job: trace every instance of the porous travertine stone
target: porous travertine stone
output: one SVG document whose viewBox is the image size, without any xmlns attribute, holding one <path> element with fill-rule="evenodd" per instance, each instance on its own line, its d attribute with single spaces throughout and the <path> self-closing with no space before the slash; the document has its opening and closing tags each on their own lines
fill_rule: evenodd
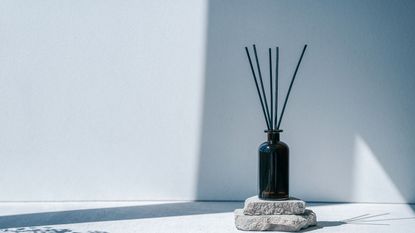
<svg viewBox="0 0 415 233">
<path fill-rule="evenodd" d="M 287 200 L 276 201 L 264 200 L 258 198 L 258 196 L 254 196 L 246 199 L 244 207 L 244 214 L 247 215 L 280 215 L 278 214 L 286 215 L 303 214 L 305 210 L 305 202 L 296 198 L 291 197 Z"/>
<path fill-rule="evenodd" d="M 289 231 L 291 232 L 298 231 L 307 227 L 316 225 L 316 216 L 314 212 L 310 210 L 306 209 L 303 214 L 295 215 L 244 215 L 242 209 L 236 209 L 234 213 L 235 215 L 235 224 L 237 229 L 247 231 Z"/>
</svg>

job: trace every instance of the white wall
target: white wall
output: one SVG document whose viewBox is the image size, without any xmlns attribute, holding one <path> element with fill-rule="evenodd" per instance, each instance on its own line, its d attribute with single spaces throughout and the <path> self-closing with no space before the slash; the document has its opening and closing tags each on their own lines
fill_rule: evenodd
<svg viewBox="0 0 415 233">
<path fill-rule="evenodd" d="M 0 9 L 1 34 L 0 39 L 0 188 L 0 200 L 62 200 L 193 199 L 195 189 L 199 126 L 204 76 L 206 3 L 201 1 L 2 1 Z"/>
<path fill-rule="evenodd" d="M 255 42 L 260 50 L 260 58 L 265 61 L 266 48 L 277 45 L 281 47 L 281 99 L 285 92 L 303 43 L 308 43 L 309 47 L 300 69 L 284 119 L 282 139 L 291 147 L 291 194 L 304 199 L 318 201 L 415 202 L 414 141 L 415 98 L 414 53 L 415 2 L 407 1 L 378 1 L 376 5 L 369 1 L 210 1 L 1 1 L 0 13 L 0 201 L 27 200 L 176 200 L 203 199 L 240 200 L 255 194 L 257 166 L 256 148 L 265 139 L 263 119 L 243 47 Z"/>
</svg>

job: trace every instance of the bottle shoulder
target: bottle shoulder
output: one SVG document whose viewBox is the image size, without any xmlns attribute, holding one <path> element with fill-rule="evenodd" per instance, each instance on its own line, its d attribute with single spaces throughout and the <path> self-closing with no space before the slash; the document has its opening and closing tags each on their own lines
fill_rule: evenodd
<svg viewBox="0 0 415 233">
<path fill-rule="evenodd" d="M 274 144 L 270 144 L 269 142 L 265 142 L 260 145 L 259 148 L 260 151 L 265 151 L 275 149 L 273 150 L 278 149 L 288 150 L 288 145 L 285 143 L 281 141 L 278 141 L 278 142 Z"/>
</svg>

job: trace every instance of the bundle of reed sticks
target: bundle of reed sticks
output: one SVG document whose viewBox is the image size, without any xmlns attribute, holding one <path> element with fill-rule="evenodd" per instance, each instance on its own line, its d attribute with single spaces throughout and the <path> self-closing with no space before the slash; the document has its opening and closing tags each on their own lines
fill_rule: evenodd
<svg viewBox="0 0 415 233">
<path fill-rule="evenodd" d="M 269 87 L 270 109 L 268 106 L 267 95 L 266 95 L 262 77 L 260 65 L 255 44 L 254 43 L 253 47 L 257 69 L 257 73 L 259 78 L 260 87 L 259 88 L 257 77 L 251 58 L 248 47 L 245 47 L 246 52 L 249 62 L 255 84 L 263 112 L 267 128 L 267 131 L 280 131 L 280 127 L 290 93 L 297 74 L 298 70 L 307 47 L 307 44 L 304 46 L 291 80 L 288 91 L 286 95 L 280 116 L 278 121 L 278 91 L 279 57 L 279 47 L 276 47 L 275 68 L 275 85 L 273 85 L 272 62 L 272 50 L 270 47 L 268 51 L 269 59 L 269 81 L 270 89 Z"/>
</svg>

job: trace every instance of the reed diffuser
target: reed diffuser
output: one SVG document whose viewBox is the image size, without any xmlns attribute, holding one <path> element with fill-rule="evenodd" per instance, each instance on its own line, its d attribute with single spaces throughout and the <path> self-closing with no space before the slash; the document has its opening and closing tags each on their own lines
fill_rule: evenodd
<svg viewBox="0 0 415 233">
<path fill-rule="evenodd" d="M 269 89 L 270 109 L 268 106 L 267 95 L 265 91 L 260 65 L 255 44 L 253 48 L 257 70 L 257 74 L 255 71 L 248 48 L 249 47 L 245 47 L 246 52 L 261 105 L 267 128 L 264 132 L 267 132 L 267 141 L 263 143 L 259 146 L 259 188 L 258 197 L 262 199 L 277 200 L 284 200 L 289 198 L 289 147 L 284 142 L 280 141 L 280 134 L 283 130 L 280 129 L 281 123 L 290 93 L 303 57 L 307 47 L 307 45 L 304 46 L 293 75 L 284 101 L 280 115 L 278 120 L 278 84 L 279 62 L 279 46 L 275 50 L 275 84 L 273 84 L 272 63 L 272 48 L 268 49 L 269 63 Z M 259 85 L 257 78 L 259 78 Z"/>
</svg>

